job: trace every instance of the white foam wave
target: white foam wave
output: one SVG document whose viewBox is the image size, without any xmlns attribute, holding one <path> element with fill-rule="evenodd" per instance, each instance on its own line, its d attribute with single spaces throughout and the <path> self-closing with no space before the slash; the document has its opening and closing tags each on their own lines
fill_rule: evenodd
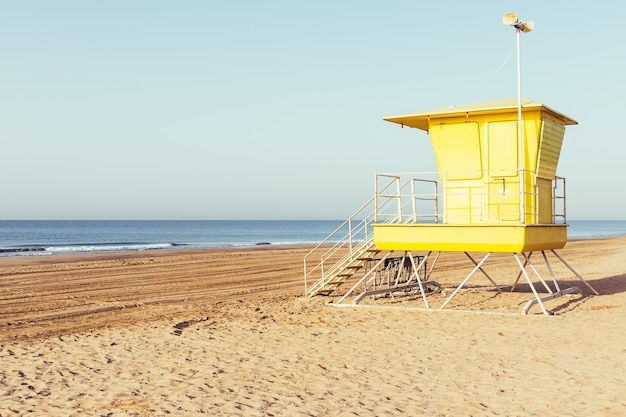
<svg viewBox="0 0 626 417">
<path fill-rule="evenodd" d="M 70 253 L 106 252 L 142 251 L 149 250 L 153 250 L 168 249 L 174 247 L 175 245 L 168 243 L 142 244 L 134 244 L 105 244 L 83 245 L 76 245 L 60 246 L 46 247 L 46 252 L 53 254 Z"/>
</svg>

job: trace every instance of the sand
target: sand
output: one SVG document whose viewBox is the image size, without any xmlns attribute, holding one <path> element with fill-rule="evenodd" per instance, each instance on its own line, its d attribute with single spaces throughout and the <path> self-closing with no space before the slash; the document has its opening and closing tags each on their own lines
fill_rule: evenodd
<svg viewBox="0 0 626 417">
<path fill-rule="evenodd" d="M 546 416 L 625 416 L 626 412 L 626 238 L 572 241 L 560 253 L 602 294 L 565 297 L 545 304 L 558 314 L 544 317 L 536 306 L 528 316 L 519 314 L 519 305 L 530 298 L 528 289 L 520 288 L 521 294 L 486 295 L 479 278 L 458 295 L 448 310 L 431 312 L 405 308 L 418 300 L 397 299 L 360 308 L 328 306 L 336 297 L 303 298 L 302 260 L 307 248 L 272 248 L 68 256 L 0 259 L 0 416 L 164 416 L 168 415 L 263 416 Z M 463 278 L 461 256 L 443 261 L 442 285 L 449 286 Z M 490 266 L 495 275 L 511 272 L 502 258 Z M 496 314 L 466 313 L 467 308 Z M 575 277 L 569 283 L 581 284 Z"/>
</svg>

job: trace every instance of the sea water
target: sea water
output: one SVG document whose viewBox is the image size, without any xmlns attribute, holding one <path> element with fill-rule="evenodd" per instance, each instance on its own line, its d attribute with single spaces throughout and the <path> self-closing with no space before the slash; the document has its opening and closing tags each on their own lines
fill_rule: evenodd
<svg viewBox="0 0 626 417">
<path fill-rule="evenodd" d="M 68 253 L 136 251 L 161 249 L 251 247 L 261 245 L 290 245 L 313 244 L 321 242 L 342 222 L 338 221 L 210 221 L 59 221 L 0 221 L 0 256 L 41 255 Z"/>
<path fill-rule="evenodd" d="M 243 220 L 239 221 L 225 220 L 181 221 L 40 221 L 0 221 L 0 256 L 46 255 L 68 253 L 112 252 L 136 251 L 181 248 L 215 248 L 293 245 L 316 244 L 321 242 L 344 222 L 337 220 L 271 220 L 261 221 Z M 568 237 L 572 239 L 610 237 L 626 235 L 626 221 L 601 221 L 573 220 L 569 222 Z"/>
</svg>

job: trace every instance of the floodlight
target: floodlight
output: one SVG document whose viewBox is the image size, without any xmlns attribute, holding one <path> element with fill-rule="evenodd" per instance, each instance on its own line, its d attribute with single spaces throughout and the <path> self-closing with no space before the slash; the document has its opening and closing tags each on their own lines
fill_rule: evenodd
<svg viewBox="0 0 626 417">
<path fill-rule="evenodd" d="M 512 25 L 518 21 L 518 18 L 516 13 L 508 13 L 503 16 L 503 24 L 508 25 Z"/>
<path fill-rule="evenodd" d="M 521 25 L 521 30 L 525 33 L 532 31 L 534 28 L 534 22 L 530 21 L 531 22 L 519 22 L 520 27 Z"/>
<path fill-rule="evenodd" d="M 532 31 L 534 28 L 534 22 L 528 22 L 520 21 L 516 13 L 508 13 L 504 15 L 502 20 L 504 25 L 509 25 L 514 27 L 518 30 L 520 30 L 525 33 Z"/>
</svg>

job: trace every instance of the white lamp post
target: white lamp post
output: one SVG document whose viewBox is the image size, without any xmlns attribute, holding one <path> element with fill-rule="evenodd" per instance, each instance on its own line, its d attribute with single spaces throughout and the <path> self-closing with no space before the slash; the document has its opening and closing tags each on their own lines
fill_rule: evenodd
<svg viewBox="0 0 626 417">
<path fill-rule="evenodd" d="M 520 42 L 520 36 L 521 32 L 527 33 L 533 30 L 534 26 L 534 22 L 528 22 L 520 21 L 516 13 L 508 13 L 503 16 L 503 23 L 511 26 L 516 29 L 517 59 L 517 76 L 518 110 L 519 162 L 520 188 L 520 219 L 521 223 L 525 223 L 525 196 L 524 179 L 525 175 L 524 170 L 524 155 L 523 132 L 522 110 L 521 95 L 521 65 Z"/>
</svg>

